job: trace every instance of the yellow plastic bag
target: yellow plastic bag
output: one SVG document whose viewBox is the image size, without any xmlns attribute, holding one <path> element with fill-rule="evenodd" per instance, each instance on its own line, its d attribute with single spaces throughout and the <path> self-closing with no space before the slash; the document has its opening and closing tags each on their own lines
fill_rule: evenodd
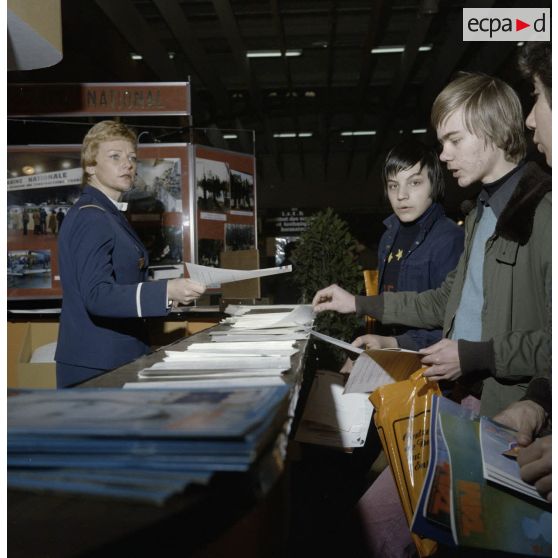
<svg viewBox="0 0 558 558">
<path fill-rule="evenodd" d="M 429 438 L 432 395 L 442 395 L 437 382 L 429 382 L 421 375 L 427 368 L 421 368 L 415 372 L 406 380 L 382 386 L 374 391 L 369 398 L 376 410 L 374 418 L 381 442 L 395 480 L 407 522 L 411 524 L 415 508 L 419 498 L 429 461 Z M 437 545 L 435 541 L 411 533 L 420 556 L 429 556 L 436 551 Z"/>
</svg>

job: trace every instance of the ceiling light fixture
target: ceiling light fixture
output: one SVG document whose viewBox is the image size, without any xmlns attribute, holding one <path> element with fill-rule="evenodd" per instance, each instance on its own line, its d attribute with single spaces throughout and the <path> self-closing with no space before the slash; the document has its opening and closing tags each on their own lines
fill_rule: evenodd
<svg viewBox="0 0 558 558">
<path fill-rule="evenodd" d="M 130 58 L 133 60 L 142 60 L 143 58 L 143 56 L 139 54 L 132 52 L 130 54 Z"/>
<path fill-rule="evenodd" d="M 250 50 L 246 52 L 246 58 L 276 58 L 282 56 L 282 50 Z M 286 57 L 297 57 L 302 55 L 302 49 L 288 49 L 284 52 Z"/>
<path fill-rule="evenodd" d="M 299 132 L 298 134 L 295 132 L 284 132 L 282 133 L 274 133 L 273 136 L 275 138 L 287 139 L 291 138 L 297 138 L 295 137 L 303 138 L 312 137 L 313 133 L 311 132 Z"/>
<path fill-rule="evenodd" d="M 28 175 L 32 175 L 35 173 L 35 169 L 33 166 L 29 165 L 26 165 L 22 167 L 22 170 L 23 174 Z"/>
<path fill-rule="evenodd" d="M 423 134 L 427 133 L 427 129 L 422 129 L 423 128 L 419 129 L 414 129 L 412 130 L 412 134 Z"/>
<path fill-rule="evenodd" d="M 393 45 L 391 46 L 382 46 L 371 49 L 371 54 L 382 54 L 401 53 L 405 51 L 405 46 L 401 45 Z M 418 48 L 418 52 L 426 52 L 432 50 L 432 43 L 427 45 L 423 45 Z"/>
<path fill-rule="evenodd" d="M 176 53 L 172 51 L 169 51 L 168 53 L 168 57 L 170 60 L 174 60 L 175 56 L 176 58 Z"/>
<path fill-rule="evenodd" d="M 376 131 L 374 130 L 359 130 L 355 131 L 343 131 L 339 134 L 342 136 L 367 136 L 376 135 Z"/>
<path fill-rule="evenodd" d="M 223 134 L 223 138 L 228 140 L 229 139 L 238 139 L 238 135 L 236 134 Z"/>
</svg>

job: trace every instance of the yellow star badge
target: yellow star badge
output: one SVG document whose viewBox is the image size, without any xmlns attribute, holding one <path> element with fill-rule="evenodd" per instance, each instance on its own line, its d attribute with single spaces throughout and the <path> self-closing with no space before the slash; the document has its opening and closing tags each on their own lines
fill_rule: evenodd
<svg viewBox="0 0 558 558">
<path fill-rule="evenodd" d="M 397 252 L 395 257 L 396 257 L 398 261 L 403 257 L 403 253 L 402 249 L 399 249 L 398 252 Z"/>
<path fill-rule="evenodd" d="M 392 255 L 391 251 L 387 259 L 388 263 L 392 263 L 391 262 L 393 258 L 393 253 Z"/>
</svg>

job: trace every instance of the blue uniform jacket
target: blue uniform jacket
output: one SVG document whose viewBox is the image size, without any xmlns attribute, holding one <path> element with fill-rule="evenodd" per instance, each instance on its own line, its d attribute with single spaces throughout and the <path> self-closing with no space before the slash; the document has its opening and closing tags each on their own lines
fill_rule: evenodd
<svg viewBox="0 0 558 558">
<path fill-rule="evenodd" d="M 147 282 L 148 254 L 140 239 L 124 217 L 107 196 L 92 186 L 85 186 L 82 195 L 65 217 L 58 239 L 58 253 L 60 274 L 63 291 L 63 300 L 58 343 L 55 358 L 58 363 L 100 370 L 113 369 L 149 352 L 147 328 L 143 318 L 167 314 L 166 281 Z"/>
<path fill-rule="evenodd" d="M 455 268 L 463 250 L 464 240 L 464 230 L 446 216 L 440 204 L 434 202 L 431 207 L 423 214 L 419 220 L 420 231 L 411 248 L 401 261 L 397 285 L 397 291 L 413 291 L 420 292 L 439 287 L 448 273 Z M 399 219 L 394 213 L 383 222 L 387 229 L 381 238 L 378 251 L 380 292 L 383 290 L 383 279 L 387 258 L 398 233 L 400 225 Z M 409 329 L 400 335 L 396 335 L 399 345 L 403 348 L 415 350 L 428 346 L 440 340 L 442 336 L 442 330 Z"/>
</svg>

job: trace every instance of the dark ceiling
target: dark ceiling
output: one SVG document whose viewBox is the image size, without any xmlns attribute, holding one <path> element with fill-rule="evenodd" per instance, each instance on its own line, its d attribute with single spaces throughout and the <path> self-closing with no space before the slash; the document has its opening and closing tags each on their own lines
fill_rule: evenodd
<svg viewBox="0 0 558 558">
<path fill-rule="evenodd" d="M 223 140 L 221 129 L 255 130 L 258 196 L 259 207 L 335 207 L 343 211 L 382 212 L 386 209 L 377 175 L 381 159 L 387 148 L 418 129 L 428 129 L 431 101 L 458 70 L 480 71 L 501 76 L 517 88 L 528 108 L 528 87 L 519 80 L 516 70 L 517 43 L 463 43 L 462 38 L 462 7 L 522 7 L 524 2 L 405 0 L 187 0 L 62 0 L 64 60 L 49 69 L 8 73 L 8 82 L 143 82 L 191 80 L 193 124 L 197 128 L 208 130 L 198 140 L 234 150 L 250 149 L 252 133 L 240 134 L 240 140 Z M 80 143 L 86 126 L 9 121 L 8 143 Z M 183 141 L 188 137 L 180 120 L 144 118 L 138 126 L 162 141 Z M 246 50 L 303 49 L 299 57 L 246 59 Z M 454 212 L 465 195 L 449 177 L 447 207 Z M 387 45 L 403 45 L 404 53 L 372 54 L 370 49 Z M 373 136 L 341 136 L 341 131 L 376 130 Z M 311 137 L 273 138 L 273 133 L 311 133 Z M 415 135 L 430 145 L 436 145 L 433 132 Z M 143 56 L 143 60 L 131 60 L 131 51 Z M 418 51 L 423 45 L 433 45 L 430 51 Z"/>
</svg>

